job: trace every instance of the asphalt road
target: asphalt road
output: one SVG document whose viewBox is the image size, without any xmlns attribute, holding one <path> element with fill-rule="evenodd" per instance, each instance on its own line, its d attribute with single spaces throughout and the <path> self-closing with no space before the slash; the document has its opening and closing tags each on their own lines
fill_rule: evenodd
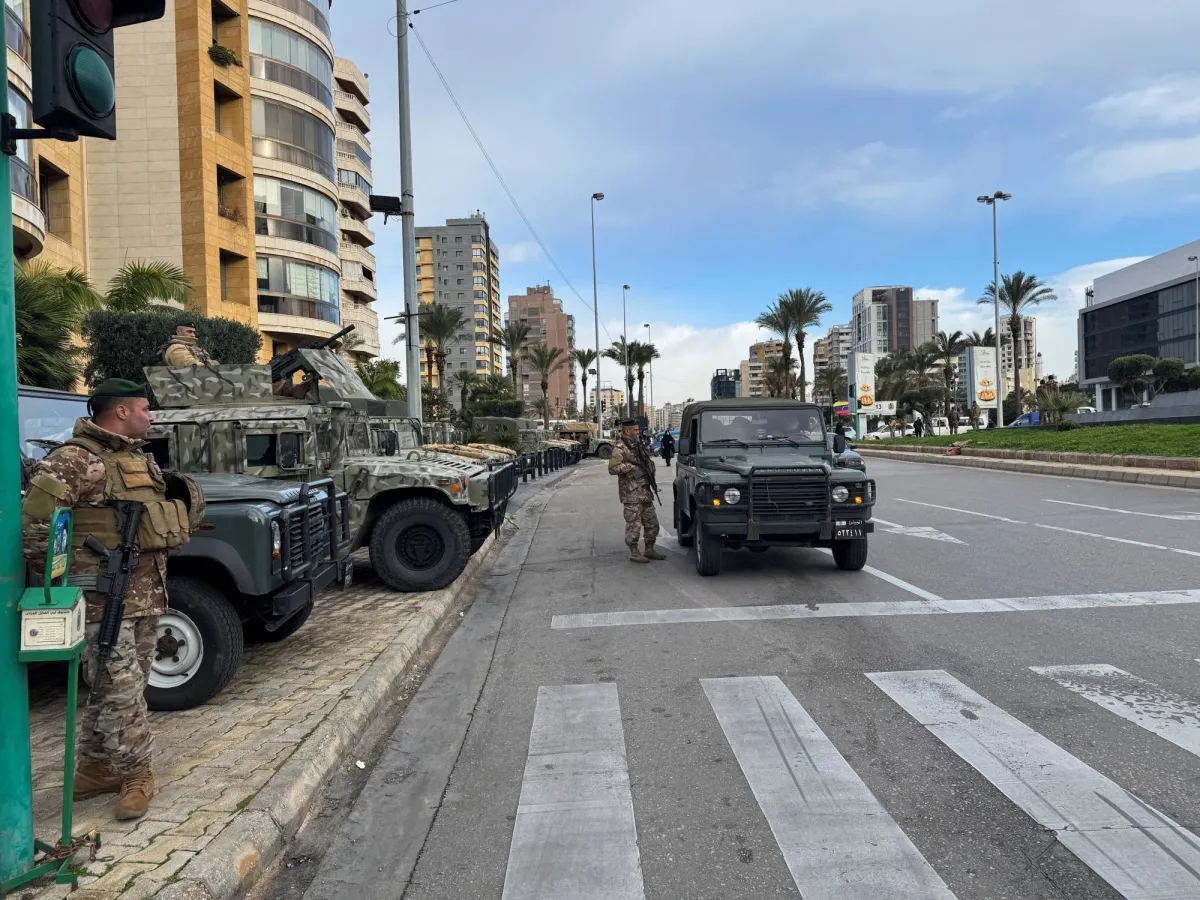
<svg viewBox="0 0 1200 900">
<path fill-rule="evenodd" d="M 872 460 L 880 501 L 867 571 L 840 573 L 828 554 L 814 550 L 726 553 L 721 576 L 701 579 L 690 556 L 669 538 L 670 504 L 662 510 L 669 559 L 646 566 L 627 562 L 614 481 L 593 461 L 531 499 L 470 610 L 377 759 L 355 806 L 329 840 L 306 897 L 323 898 L 640 900 L 644 898 L 1012 898 L 1200 898 L 1200 495 L 1189 491 Z"/>
</svg>

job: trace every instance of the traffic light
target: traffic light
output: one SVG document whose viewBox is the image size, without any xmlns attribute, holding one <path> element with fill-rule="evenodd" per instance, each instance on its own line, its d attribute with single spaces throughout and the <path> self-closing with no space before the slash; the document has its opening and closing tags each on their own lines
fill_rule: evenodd
<svg viewBox="0 0 1200 900">
<path fill-rule="evenodd" d="M 111 140 L 116 138 L 114 55 L 113 29 L 162 18 L 165 12 L 165 0 L 40 0 L 31 6 L 33 97 L 33 121 L 59 135 L 68 133 Z"/>
</svg>

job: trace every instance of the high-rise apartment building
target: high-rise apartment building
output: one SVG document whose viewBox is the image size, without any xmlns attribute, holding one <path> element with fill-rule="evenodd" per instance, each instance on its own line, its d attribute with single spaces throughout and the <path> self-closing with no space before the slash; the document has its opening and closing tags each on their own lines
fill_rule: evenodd
<svg viewBox="0 0 1200 900">
<path fill-rule="evenodd" d="M 501 374 L 503 370 L 503 350 L 493 341 L 502 327 L 498 251 L 490 236 L 490 228 L 484 214 L 477 213 L 470 217 L 446 220 L 445 226 L 416 227 L 416 279 L 420 303 L 436 303 L 462 311 L 464 318 L 462 329 L 447 345 L 448 363 L 454 362 L 453 369 L 460 370 L 465 361 L 479 375 Z M 421 378 L 428 380 L 424 353 L 421 364 Z M 432 378 L 433 386 L 439 386 L 436 371 Z M 450 396 L 457 402 L 454 392 Z"/>
<path fill-rule="evenodd" d="M 1021 320 L 1021 329 L 1015 349 L 1016 355 L 1014 360 L 1014 347 L 1010 340 L 1001 343 L 1001 367 L 1005 380 L 1005 396 L 1014 389 L 1014 361 L 1020 369 L 1020 378 L 1023 390 L 1035 390 L 1039 380 L 1036 317 L 1023 316 Z M 1001 321 L 1002 335 L 1006 338 L 1011 334 L 1008 321 Z"/>
<path fill-rule="evenodd" d="M 853 351 L 882 354 L 910 351 L 931 340 L 938 329 L 938 300 L 914 300 L 913 288 L 905 286 L 866 287 L 853 296 Z"/>
<path fill-rule="evenodd" d="M 818 338 L 813 341 L 812 346 L 813 372 L 814 377 L 823 371 L 828 367 L 829 363 L 830 341 L 826 338 Z"/>
<path fill-rule="evenodd" d="M 529 324 L 530 330 L 526 346 L 542 343 L 552 348 L 561 348 L 567 365 L 550 374 L 547 395 L 551 418 L 565 418 L 567 410 L 577 407 L 576 386 L 577 371 L 574 358 L 569 354 L 575 343 L 575 317 L 563 312 L 562 301 L 555 298 L 549 284 L 527 288 L 526 294 L 508 296 L 508 321 Z M 518 398 L 530 406 L 541 398 L 540 374 L 522 357 L 517 372 Z"/>
<path fill-rule="evenodd" d="M 339 111 L 335 112 L 334 59 L 328 19 L 330 0 L 174 0 L 162 19 L 115 31 L 118 141 L 21 142 L 12 177 L 14 243 L 18 262 L 38 256 L 53 265 L 82 267 L 100 287 L 127 261 L 164 261 L 181 267 L 191 280 L 193 302 L 202 314 L 229 317 L 261 329 L 264 335 L 262 358 L 340 329 L 344 302 L 340 284 L 339 195 L 333 135 L 343 109 L 354 106 L 339 95 Z M 6 40 L 10 50 L 9 103 L 21 126 L 29 125 L 31 94 L 27 0 L 6 0 Z M 378 353 L 374 319 L 356 308 L 363 353 Z M 351 85 L 358 70 L 349 65 L 339 72 L 339 85 Z M 363 77 L 358 101 L 368 99 Z M 370 127 L 363 108 L 359 124 Z"/>
<path fill-rule="evenodd" d="M 626 398 L 625 391 L 611 387 L 605 387 L 600 390 L 600 398 L 602 406 L 602 416 L 609 417 L 619 411 L 624 412 Z M 589 408 L 594 410 L 597 392 L 596 387 L 589 390 Z"/>
<path fill-rule="evenodd" d="M 655 411 L 653 423 L 657 431 L 672 430 L 679 430 L 682 418 L 682 414 L 685 404 L 668 402 L 662 404 L 661 408 Z"/>
<path fill-rule="evenodd" d="M 740 394 L 741 375 L 740 370 L 722 369 L 716 369 L 710 383 L 711 399 L 730 398 L 737 398 Z"/>
<path fill-rule="evenodd" d="M 764 395 L 763 379 L 767 372 L 767 360 L 779 358 L 783 356 L 783 342 L 779 340 L 770 340 L 756 343 L 750 346 L 748 359 L 738 372 L 739 392 L 736 396 L 758 397 Z"/>
</svg>

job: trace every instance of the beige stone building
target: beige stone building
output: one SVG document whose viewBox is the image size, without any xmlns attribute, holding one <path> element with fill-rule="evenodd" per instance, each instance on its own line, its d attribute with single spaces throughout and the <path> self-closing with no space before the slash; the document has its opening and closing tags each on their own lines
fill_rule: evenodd
<svg viewBox="0 0 1200 900">
<path fill-rule="evenodd" d="M 194 302 L 202 314 L 232 318 L 260 329 L 264 335 L 262 358 L 339 329 L 347 296 L 353 301 L 347 319 L 360 327 L 359 353 L 378 355 L 373 258 L 370 253 L 369 203 L 351 211 L 342 208 L 334 136 L 343 115 L 365 136 L 366 78 L 348 61 L 339 70 L 336 104 L 328 0 L 174 0 L 161 20 L 116 30 L 118 141 L 23 142 L 12 175 L 14 246 L 19 263 L 37 257 L 57 266 L 83 268 L 100 288 L 125 263 L 135 260 L 165 261 L 180 266 L 192 280 Z M 10 53 L 9 103 L 20 124 L 28 124 L 30 105 L 28 0 L 6 0 L 6 38 Z M 353 270 L 347 293 L 341 286 L 344 241 Z M 216 48 L 231 50 L 237 62 L 229 65 Z M 369 143 L 365 165 L 350 164 L 369 176 Z M 352 211 L 357 221 L 341 225 Z"/>
<path fill-rule="evenodd" d="M 554 297 L 552 288 L 548 284 L 527 288 L 525 294 L 508 296 L 508 321 L 524 323 L 531 327 L 526 346 L 542 343 L 562 349 L 566 365 L 550 374 L 547 393 L 551 419 L 565 419 L 567 410 L 576 407 L 576 363 L 570 352 L 575 342 L 575 326 L 574 317 L 563 312 L 562 301 Z M 519 364 L 517 374 L 518 398 L 531 407 L 541 397 L 540 376 L 532 366 L 523 360 Z"/>
</svg>

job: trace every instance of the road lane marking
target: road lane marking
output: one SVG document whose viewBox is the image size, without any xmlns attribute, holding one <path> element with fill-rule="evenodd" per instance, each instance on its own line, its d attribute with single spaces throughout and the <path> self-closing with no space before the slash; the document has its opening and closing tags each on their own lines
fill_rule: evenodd
<svg viewBox="0 0 1200 900">
<path fill-rule="evenodd" d="M 927 591 L 897 577 L 870 566 L 864 566 L 861 571 L 887 582 L 927 601 L 942 601 L 942 597 Z M 821 553 L 832 556 L 832 550 L 828 548 L 814 548 Z"/>
<path fill-rule="evenodd" d="M 874 515 L 872 521 L 885 527 L 887 533 L 897 534 L 963 545 L 966 546 L 964 542 L 952 536 L 939 531 L 929 526 L 906 526 L 884 520 Z"/>
<path fill-rule="evenodd" d="M 1024 612 L 1044 612 L 1070 610 L 1200 604 L 1200 590 L 1066 595 L 1015 598 L 954 600 L 856 602 L 801 605 L 797 604 L 645 610 L 557 615 L 552 617 L 551 628 L 555 630 L 598 627 L 842 618 Z"/>
<path fill-rule="evenodd" d="M 954 895 L 779 678 L 770 676 L 701 679 L 701 684 L 752 791 L 769 824 L 798 890 L 806 900 L 953 900 Z"/>
<path fill-rule="evenodd" d="M 1011 524 L 1023 525 L 1028 523 L 1021 521 L 999 516 L 977 512 L 975 511 L 901 498 L 891 498 L 899 502 L 906 503 L 965 514 L 1004 522 Z"/>
<path fill-rule="evenodd" d="M 1041 826 L 1056 831 L 1056 839 L 1128 900 L 1158 900 L 1169 897 L 1200 897 L 1200 839 L 1126 790 L 942 671 L 868 673 L 868 677 L 887 695 Z"/>
<path fill-rule="evenodd" d="M 1163 514 L 1129 510 L 1052 499 L 1042 498 L 1044 502 L 1122 514 L 1157 518 L 1176 521 L 1200 521 L 1200 514 L 1189 513 L 1169 514 Z"/>
<path fill-rule="evenodd" d="M 644 900 L 644 889 L 617 690 L 613 683 L 539 687 L 533 723 L 501 900 Z"/>
<path fill-rule="evenodd" d="M 1029 667 L 1036 673 L 1050 678 L 1063 687 L 1082 696 L 1101 707 L 1160 736 L 1196 756 L 1200 756 L 1200 705 L 1184 696 L 1158 686 L 1113 666 L 1105 664 Z"/>
</svg>

